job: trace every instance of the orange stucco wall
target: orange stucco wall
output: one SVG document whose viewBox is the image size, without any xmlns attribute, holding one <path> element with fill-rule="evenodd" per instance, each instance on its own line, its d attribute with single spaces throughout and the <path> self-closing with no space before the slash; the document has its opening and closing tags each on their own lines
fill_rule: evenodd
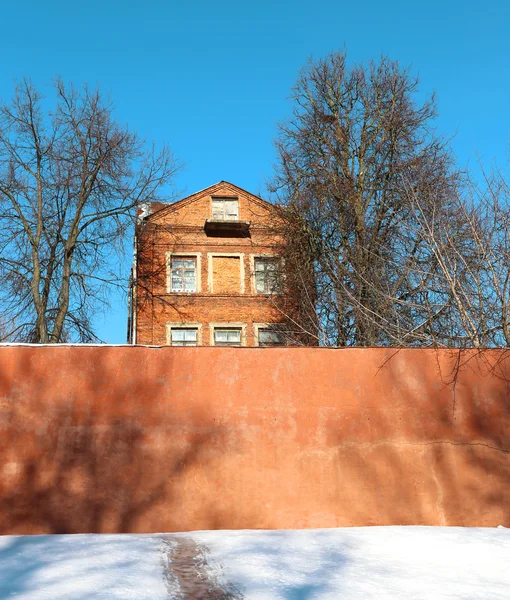
<svg viewBox="0 0 510 600">
<path fill-rule="evenodd" d="M 510 526 L 510 363 L 504 351 L 456 353 L 419 350 L 284 348 L 179 348 L 62 346 L 58 347 L 0 346 L 0 533 L 115 531 L 148 532 L 219 528 L 286 528 L 402 524 Z"/>
</svg>

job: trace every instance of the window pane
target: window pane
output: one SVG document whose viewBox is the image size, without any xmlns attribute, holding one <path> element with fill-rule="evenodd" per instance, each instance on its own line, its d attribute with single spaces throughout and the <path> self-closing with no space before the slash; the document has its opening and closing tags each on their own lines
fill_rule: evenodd
<svg viewBox="0 0 510 600">
<path fill-rule="evenodd" d="M 195 268 L 195 259 L 193 258 L 172 258 L 172 268 L 176 269 L 187 268 Z"/>
<path fill-rule="evenodd" d="M 187 291 L 195 291 L 195 271 L 185 271 L 184 274 L 184 290 Z"/>
<path fill-rule="evenodd" d="M 271 273 L 271 272 L 266 274 L 266 287 L 269 292 L 273 292 L 277 291 L 278 287 L 278 278 L 276 273 Z"/>
<path fill-rule="evenodd" d="M 257 272 L 255 276 L 256 280 L 256 291 L 260 293 L 264 293 L 266 291 L 265 286 L 265 273 L 263 272 Z"/>
<path fill-rule="evenodd" d="M 182 276 L 181 278 L 180 274 L 176 274 L 172 273 L 172 291 L 182 291 L 183 287 Z"/>
<path fill-rule="evenodd" d="M 237 220 L 238 216 L 238 202 L 237 200 L 233 200 L 231 201 L 226 201 L 226 209 L 227 217 L 231 220 Z"/>
<path fill-rule="evenodd" d="M 220 329 L 215 331 L 214 335 L 215 339 L 215 345 L 220 346 L 241 346 L 241 329 L 236 329 L 230 330 L 224 329 L 222 330 Z"/>
<path fill-rule="evenodd" d="M 261 342 L 266 343 L 272 341 L 272 332 L 271 332 L 267 330 L 259 330 L 259 342 Z"/>
<path fill-rule="evenodd" d="M 255 260 L 255 280 L 257 293 L 269 293 L 278 292 L 279 287 L 280 263 L 278 258 L 260 258 Z"/>
<path fill-rule="evenodd" d="M 171 340 L 172 346 L 197 346 L 197 329 L 174 328 L 171 332 Z"/>
<path fill-rule="evenodd" d="M 175 341 L 181 341 L 185 339 L 185 330 L 181 329 L 173 329 L 172 332 L 172 340 Z"/>
<path fill-rule="evenodd" d="M 261 346 L 280 345 L 284 345 L 284 341 L 283 336 L 280 332 L 274 331 L 267 329 L 260 329 L 258 334 L 259 344 Z"/>
<path fill-rule="evenodd" d="M 212 205 L 213 220 L 214 219 L 223 220 L 224 216 L 224 203 L 220 200 L 213 200 Z"/>
<path fill-rule="evenodd" d="M 255 270 L 260 271 L 267 270 L 271 270 L 273 271 L 277 269 L 279 260 L 278 258 L 255 258 Z"/>
<path fill-rule="evenodd" d="M 215 220 L 238 220 L 238 200 L 230 199 L 212 199 L 212 218 Z"/>
<path fill-rule="evenodd" d="M 171 259 L 172 268 L 171 275 L 171 291 L 176 292 L 196 292 L 196 259 L 188 257 L 175 257 Z"/>
</svg>

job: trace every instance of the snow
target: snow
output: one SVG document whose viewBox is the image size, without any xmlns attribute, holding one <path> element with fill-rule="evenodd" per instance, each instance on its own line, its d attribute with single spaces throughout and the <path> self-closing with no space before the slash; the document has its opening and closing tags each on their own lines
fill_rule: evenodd
<svg viewBox="0 0 510 600">
<path fill-rule="evenodd" d="M 169 600 L 159 557 L 161 539 L 155 536 L 119 535 L 104 535 L 9 536 L 0 537 L 0 599 L 9 598 L 39 600 L 101 600 L 105 599 L 118 600 Z"/>
<path fill-rule="evenodd" d="M 178 546 L 199 549 L 203 570 L 211 580 L 234 592 L 223 597 L 250 600 L 368 600 L 474 599 L 493 600 L 510 598 L 510 569 L 507 564 L 510 553 L 510 530 L 503 528 L 389 527 L 284 531 L 207 531 L 190 533 L 141 535 L 0 536 L 0 598 L 16 598 L 22 600 L 100 600 L 113 599 L 189 600 L 194 596 L 180 590 L 181 580 L 171 570 Z M 199 564 L 195 559 L 189 563 L 191 570 Z"/>
<path fill-rule="evenodd" d="M 510 553 L 510 531 L 505 529 L 426 527 L 373 527 L 320 530 L 245 532 L 230 532 L 224 536 L 218 536 L 216 532 L 202 532 L 194 534 L 194 539 L 206 543 L 216 560 L 227 567 L 230 581 L 246 590 L 245 599 L 260 600 L 267 598 L 281 600 L 396 599 L 510 599 L 510 571 L 508 560 Z"/>
</svg>

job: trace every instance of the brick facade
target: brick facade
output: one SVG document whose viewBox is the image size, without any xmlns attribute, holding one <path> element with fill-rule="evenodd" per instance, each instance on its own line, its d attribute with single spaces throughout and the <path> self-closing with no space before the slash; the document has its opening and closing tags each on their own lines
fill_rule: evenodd
<svg viewBox="0 0 510 600">
<path fill-rule="evenodd" d="M 132 294 L 132 311 L 130 333 L 130 342 L 139 344 L 162 345 L 171 344 L 171 329 L 191 329 L 195 331 L 197 345 L 214 345 L 214 329 L 229 328 L 239 332 L 239 344 L 245 346 L 258 346 L 258 330 L 267 324 L 284 323 L 280 294 L 257 293 L 255 267 L 257 260 L 278 256 L 281 240 L 276 232 L 278 220 L 274 206 L 227 182 L 221 182 L 173 204 L 154 204 L 146 217 L 140 221 L 136 231 L 136 273 Z M 237 200 L 238 211 L 237 220 L 222 223 L 220 219 L 213 219 L 212 208 L 213 198 L 226 199 Z M 180 285 L 191 287 L 193 291 L 171 291 Z M 208 229 L 215 225 L 220 226 L 220 231 Z M 192 265 L 188 270 L 183 265 Z"/>
</svg>

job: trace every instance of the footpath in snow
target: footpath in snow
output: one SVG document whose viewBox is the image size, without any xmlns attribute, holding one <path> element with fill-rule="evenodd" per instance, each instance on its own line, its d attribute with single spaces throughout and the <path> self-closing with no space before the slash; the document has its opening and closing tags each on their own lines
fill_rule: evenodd
<svg viewBox="0 0 510 600">
<path fill-rule="evenodd" d="M 213 531 L 178 534 L 131 535 L 0 536 L 0 598 L 15 598 L 21 600 L 201 600 L 344 600 L 417 600 L 424 599 L 493 600 L 510 598 L 510 530 L 501 528 L 374 527 L 291 531 Z"/>
</svg>

